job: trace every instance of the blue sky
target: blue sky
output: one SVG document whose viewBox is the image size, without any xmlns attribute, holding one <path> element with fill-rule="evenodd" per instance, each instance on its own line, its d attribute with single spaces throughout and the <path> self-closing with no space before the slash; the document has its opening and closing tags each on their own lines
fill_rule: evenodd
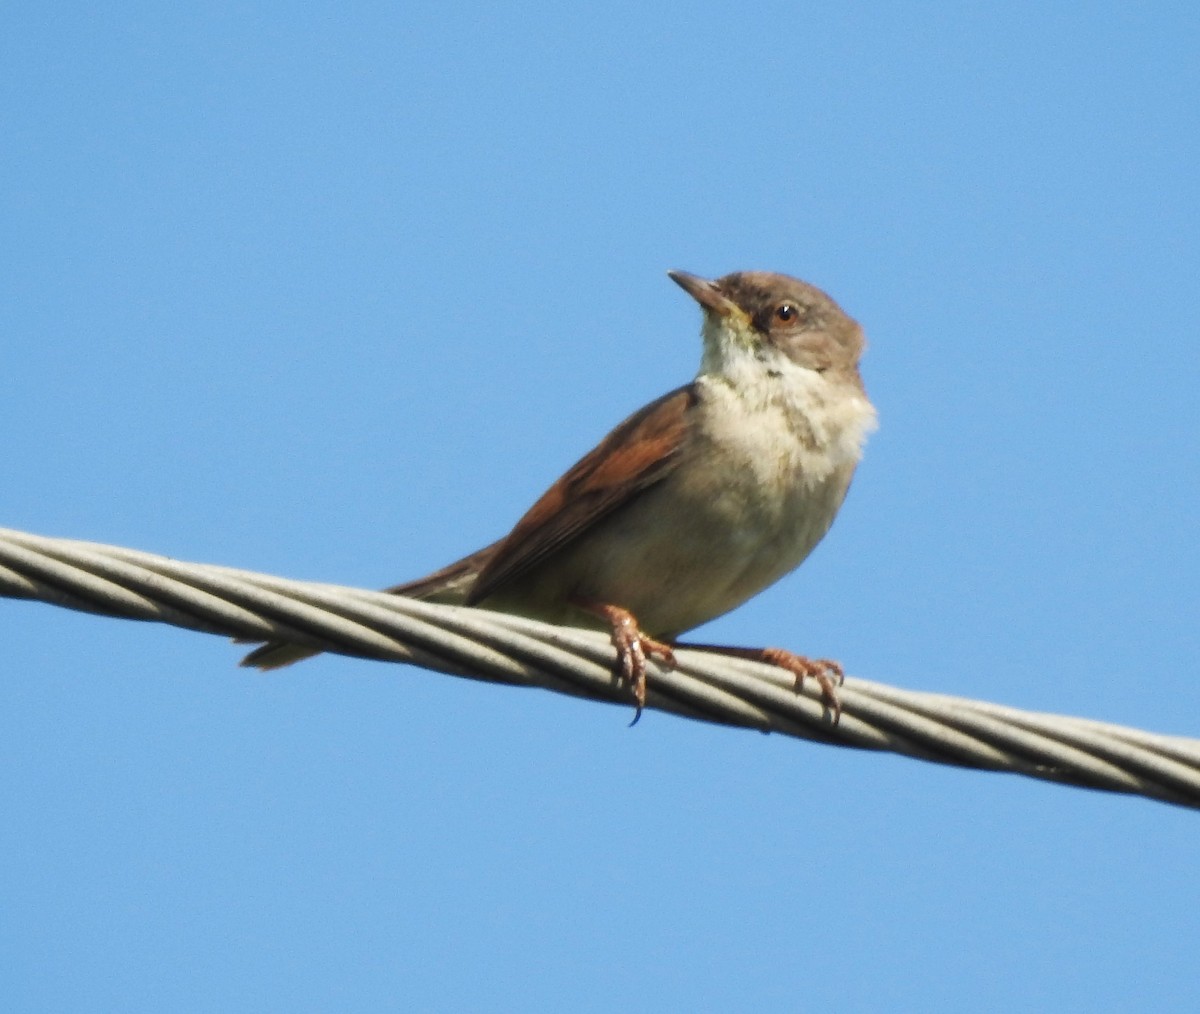
<svg viewBox="0 0 1200 1014">
<path fill-rule="evenodd" d="M 0 421 L 5 437 L 0 526 L 130 546 L 171 556 L 373 588 L 422 574 L 503 533 L 550 481 L 630 410 L 693 375 L 699 313 L 663 272 L 780 269 L 823 286 L 863 323 L 871 343 L 863 373 L 882 420 L 838 524 L 801 571 L 703 631 L 706 639 L 831 654 L 868 679 L 1199 736 L 1200 427 L 1196 284 L 1200 262 L 1200 17 L 1185 4 L 841 5 L 701 4 L 562 9 L 559 5 L 95 5 L 8 3 L 0 17 Z M 235 668 L 238 651 L 216 637 L 0 601 L 0 1005 L 9 1010 L 761 1009 L 1193 1009 L 1200 1001 L 1197 815 L 1159 804 L 855 753 L 649 715 L 632 731 L 622 710 L 361 661 L 327 657 L 267 678 Z"/>
</svg>

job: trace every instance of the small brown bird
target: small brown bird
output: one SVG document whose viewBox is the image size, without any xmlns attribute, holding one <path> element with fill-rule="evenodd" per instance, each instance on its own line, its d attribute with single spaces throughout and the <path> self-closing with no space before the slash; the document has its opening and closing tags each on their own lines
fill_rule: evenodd
<svg viewBox="0 0 1200 1014">
<path fill-rule="evenodd" d="M 423 600 L 493 609 L 560 624 L 602 626 L 608 629 L 640 714 L 645 698 L 647 655 L 673 665 L 671 645 L 679 635 L 734 608 L 797 567 L 827 532 L 847 492 L 865 441 L 877 420 L 857 368 L 864 344 L 861 328 L 825 293 L 798 279 L 766 272 L 738 272 L 710 281 L 679 271 L 668 274 L 703 307 L 703 355 L 697 378 L 632 414 L 558 480 L 502 539 L 428 576 L 387 590 Z M 772 662 L 795 674 L 797 689 L 805 676 L 815 677 L 836 723 L 841 709 L 834 683 L 843 677 L 839 664 L 775 649 L 748 649 L 701 645 L 708 650 Z M 272 641 L 251 652 L 241 664 L 271 670 L 317 653 L 301 646 Z"/>
</svg>

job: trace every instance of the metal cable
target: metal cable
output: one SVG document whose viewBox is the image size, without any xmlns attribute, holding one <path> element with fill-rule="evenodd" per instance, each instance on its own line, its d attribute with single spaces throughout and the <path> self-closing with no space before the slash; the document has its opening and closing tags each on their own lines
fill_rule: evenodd
<svg viewBox="0 0 1200 1014">
<path fill-rule="evenodd" d="M 409 663 L 472 679 L 543 688 L 631 707 L 630 693 L 613 674 L 614 653 L 603 633 L 555 626 L 485 610 L 437 605 L 373 591 L 285 579 L 231 568 L 182 562 L 129 549 L 0 529 L 0 596 L 38 600 L 93 613 L 167 623 L 194 630 L 251 640 L 282 639 L 341 654 Z M 789 674 L 774 666 L 680 648 L 675 669 L 651 668 L 647 706 L 696 719 L 781 733 L 835 745 L 896 752 L 915 758 L 973 768 L 1013 772 L 1051 781 L 1143 796 L 1200 809 L 1200 740 L 1172 737 L 1080 718 L 1025 711 L 970 699 L 905 690 L 848 676 L 840 692 L 844 711 L 838 725 L 831 724 L 812 680 L 797 694 Z"/>
</svg>

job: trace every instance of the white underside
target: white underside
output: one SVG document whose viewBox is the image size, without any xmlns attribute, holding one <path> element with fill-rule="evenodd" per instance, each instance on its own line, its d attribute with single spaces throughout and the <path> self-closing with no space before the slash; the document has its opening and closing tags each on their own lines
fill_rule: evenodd
<svg viewBox="0 0 1200 1014">
<path fill-rule="evenodd" d="M 876 414 L 859 387 L 801 367 L 780 356 L 765 360 L 747 350 L 745 356 L 726 356 L 718 375 L 702 373 L 697 381 L 701 403 L 696 410 L 700 424 L 682 450 L 682 460 L 670 474 L 561 552 L 552 567 L 540 568 L 484 602 L 484 606 L 534 615 L 555 622 L 580 622 L 581 614 L 562 605 L 574 595 L 620 605 L 632 611 L 648 634 L 671 638 L 730 610 L 797 567 L 827 532 L 845 496 L 866 437 L 875 425 Z"/>
</svg>

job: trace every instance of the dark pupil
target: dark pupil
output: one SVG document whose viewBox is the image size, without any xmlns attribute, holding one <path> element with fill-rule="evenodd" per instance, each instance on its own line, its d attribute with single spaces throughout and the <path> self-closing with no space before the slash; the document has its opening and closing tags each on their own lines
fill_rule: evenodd
<svg viewBox="0 0 1200 1014">
<path fill-rule="evenodd" d="M 793 319 L 796 315 L 796 311 L 794 307 L 789 304 L 783 304 L 778 307 L 776 314 L 778 319 L 785 322 Z"/>
</svg>

